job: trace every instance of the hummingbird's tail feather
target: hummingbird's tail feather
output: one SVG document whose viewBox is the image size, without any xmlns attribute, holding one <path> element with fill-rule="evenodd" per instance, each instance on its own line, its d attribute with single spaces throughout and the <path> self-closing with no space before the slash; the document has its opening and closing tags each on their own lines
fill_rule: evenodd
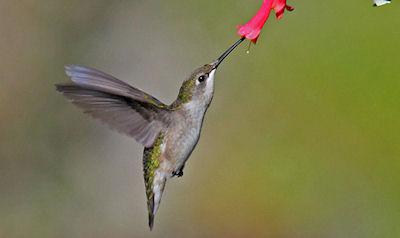
<svg viewBox="0 0 400 238">
<path fill-rule="evenodd" d="M 149 217 L 148 224 L 151 232 L 152 228 L 153 230 L 154 220 L 154 215 L 156 215 L 151 212 L 150 211 L 148 215 Z"/>
<path fill-rule="evenodd" d="M 159 207 L 166 182 L 166 177 L 162 175 L 161 176 L 157 175 L 156 175 L 153 182 L 152 191 L 146 195 L 148 195 L 148 212 L 149 220 L 148 222 L 150 230 L 154 229 L 153 228 L 154 223 L 154 219 Z"/>
</svg>

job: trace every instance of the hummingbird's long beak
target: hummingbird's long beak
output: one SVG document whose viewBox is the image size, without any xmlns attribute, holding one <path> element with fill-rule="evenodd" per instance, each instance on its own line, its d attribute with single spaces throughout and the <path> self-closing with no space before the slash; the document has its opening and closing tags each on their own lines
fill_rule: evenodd
<svg viewBox="0 0 400 238">
<path fill-rule="evenodd" d="M 212 63 L 213 67 L 213 69 L 216 69 L 223 60 L 237 47 L 240 43 L 244 41 L 245 38 L 244 37 L 242 38 L 237 41 L 222 54 L 217 60 Z"/>
</svg>

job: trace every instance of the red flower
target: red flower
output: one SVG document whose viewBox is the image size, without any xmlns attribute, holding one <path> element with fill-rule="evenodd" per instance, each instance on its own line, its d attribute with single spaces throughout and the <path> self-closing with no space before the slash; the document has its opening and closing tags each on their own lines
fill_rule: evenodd
<svg viewBox="0 0 400 238">
<path fill-rule="evenodd" d="M 269 16 L 271 10 L 274 9 L 277 19 L 280 19 L 283 15 L 285 9 L 289 11 L 295 10 L 294 8 L 286 4 L 286 0 L 264 0 L 261 7 L 253 18 L 248 22 L 244 25 L 238 25 L 238 34 L 241 36 L 246 38 L 250 40 L 254 43 L 256 43 L 262 29 Z"/>
</svg>

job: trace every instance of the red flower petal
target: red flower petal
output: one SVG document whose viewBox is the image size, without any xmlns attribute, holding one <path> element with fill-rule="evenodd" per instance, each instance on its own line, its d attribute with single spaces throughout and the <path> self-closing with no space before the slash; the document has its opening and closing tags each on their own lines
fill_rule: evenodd
<svg viewBox="0 0 400 238">
<path fill-rule="evenodd" d="M 242 37 L 244 37 L 250 40 L 254 43 L 256 43 L 262 29 L 269 16 L 271 10 L 274 9 L 277 19 L 283 18 L 282 17 L 285 9 L 289 11 L 295 10 L 290 6 L 286 5 L 286 0 L 264 0 L 261 7 L 253 18 L 248 22 L 244 25 L 239 25 L 237 33 Z"/>
</svg>

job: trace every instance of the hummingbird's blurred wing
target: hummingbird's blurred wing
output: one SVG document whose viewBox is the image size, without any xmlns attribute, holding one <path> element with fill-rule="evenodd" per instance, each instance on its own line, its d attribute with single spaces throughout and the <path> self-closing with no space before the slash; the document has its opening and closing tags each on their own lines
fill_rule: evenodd
<svg viewBox="0 0 400 238">
<path fill-rule="evenodd" d="M 169 122 L 169 111 L 167 106 L 152 96 L 121 81 L 109 75 L 97 70 L 80 66 L 66 66 L 66 72 L 73 82 L 73 84 L 60 85 L 56 85 L 57 90 L 69 99 L 76 105 L 95 118 L 109 125 L 111 128 L 134 138 L 140 143 L 146 147 L 150 147 L 162 129 L 167 127 Z"/>
</svg>

